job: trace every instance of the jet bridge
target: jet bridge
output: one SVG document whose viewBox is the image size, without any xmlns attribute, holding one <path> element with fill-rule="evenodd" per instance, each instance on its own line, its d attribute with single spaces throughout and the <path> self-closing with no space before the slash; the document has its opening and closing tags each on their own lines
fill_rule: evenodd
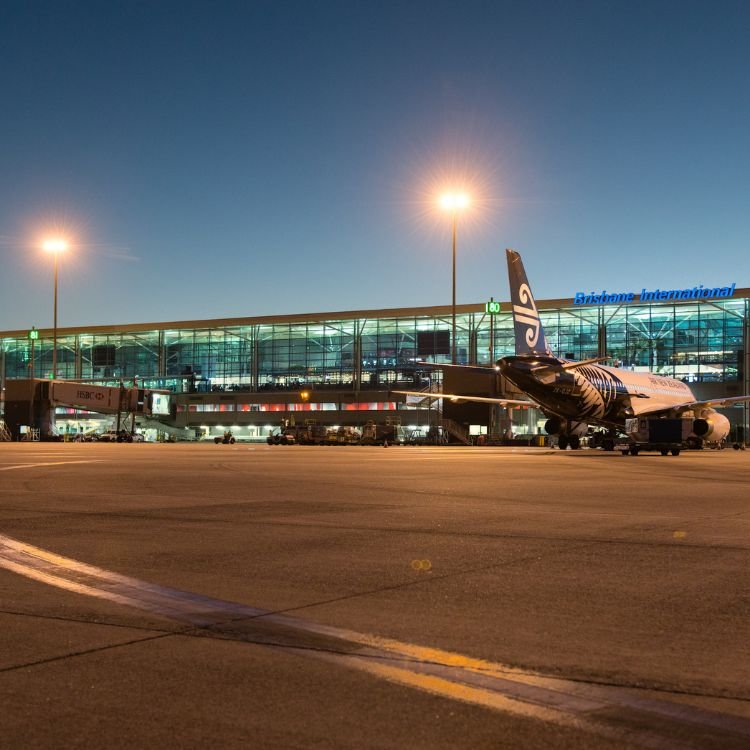
<svg viewBox="0 0 750 750">
<path fill-rule="evenodd" d="M 130 420 L 131 432 L 137 415 L 160 421 L 169 421 L 172 414 L 172 394 L 168 391 L 124 386 L 107 386 L 63 380 L 6 380 L 5 409 L 5 420 L 13 439 L 18 439 L 24 425 L 40 430 L 43 439 L 55 437 L 55 408 L 60 407 L 76 408 L 99 414 L 115 416 L 118 430 Z"/>
</svg>

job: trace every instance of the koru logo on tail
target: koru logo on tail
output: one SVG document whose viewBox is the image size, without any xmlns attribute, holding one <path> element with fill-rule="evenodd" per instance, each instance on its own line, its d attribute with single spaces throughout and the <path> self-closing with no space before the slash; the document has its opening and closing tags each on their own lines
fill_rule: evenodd
<svg viewBox="0 0 750 750">
<path fill-rule="evenodd" d="M 530 325 L 525 334 L 525 339 L 528 346 L 532 349 L 536 347 L 539 337 L 541 326 L 537 308 L 535 302 L 528 285 L 524 283 L 520 285 L 518 292 L 521 305 L 514 305 L 514 313 L 516 322 Z"/>
</svg>

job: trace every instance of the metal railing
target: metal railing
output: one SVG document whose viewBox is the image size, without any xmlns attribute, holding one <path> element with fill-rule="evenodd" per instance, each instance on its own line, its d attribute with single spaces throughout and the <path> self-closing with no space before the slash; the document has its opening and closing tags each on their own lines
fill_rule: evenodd
<svg viewBox="0 0 750 750">
<path fill-rule="evenodd" d="M 471 440 L 468 429 L 451 419 L 443 417 L 441 420 L 441 425 L 443 429 L 457 441 L 465 445 L 471 445 Z"/>
</svg>

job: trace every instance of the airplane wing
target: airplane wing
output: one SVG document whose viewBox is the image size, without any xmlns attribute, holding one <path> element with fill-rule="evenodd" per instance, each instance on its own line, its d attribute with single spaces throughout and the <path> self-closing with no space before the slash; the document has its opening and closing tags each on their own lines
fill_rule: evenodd
<svg viewBox="0 0 750 750">
<path fill-rule="evenodd" d="M 486 373 L 492 371 L 497 371 L 498 369 L 494 364 L 490 365 L 466 365 L 443 363 L 434 363 L 416 360 L 413 364 L 440 369 L 446 368 L 447 369 L 456 369 L 463 370 L 480 371 Z"/>
<path fill-rule="evenodd" d="M 519 406 L 538 407 L 537 403 L 529 400 L 523 400 L 500 398 L 495 398 L 454 394 L 438 393 L 418 391 L 406 391 L 394 390 L 390 393 L 418 397 L 424 399 L 448 399 L 453 402 L 460 403 L 465 401 L 482 403 L 495 404 L 503 406 Z"/>
<path fill-rule="evenodd" d="M 730 406 L 734 404 L 750 401 L 750 395 L 745 395 L 741 396 L 712 399 L 700 401 L 689 401 L 678 404 L 660 404 L 637 412 L 638 416 L 642 416 L 669 411 L 680 410 L 684 411 L 692 409 L 723 407 Z"/>
</svg>

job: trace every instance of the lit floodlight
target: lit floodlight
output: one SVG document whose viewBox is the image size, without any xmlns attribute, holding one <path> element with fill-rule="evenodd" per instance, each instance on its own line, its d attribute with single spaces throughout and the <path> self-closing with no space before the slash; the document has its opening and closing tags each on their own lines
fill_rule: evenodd
<svg viewBox="0 0 750 750">
<path fill-rule="evenodd" d="M 448 211 L 459 211 L 467 208 L 470 202 L 469 196 L 465 193 L 461 192 L 450 192 L 442 195 L 439 202 L 442 209 Z"/>
<path fill-rule="evenodd" d="M 68 249 L 68 243 L 64 239 L 56 238 L 52 238 L 44 241 L 42 245 L 43 249 L 48 252 L 52 253 L 56 253 L 63 252 Z"/>
</svg>

